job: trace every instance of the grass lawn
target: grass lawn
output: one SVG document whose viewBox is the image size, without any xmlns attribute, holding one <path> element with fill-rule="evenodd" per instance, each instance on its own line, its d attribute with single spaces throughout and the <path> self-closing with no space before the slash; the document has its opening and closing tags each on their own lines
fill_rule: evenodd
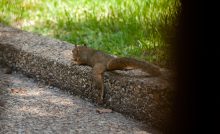
<svg viewBox="0 0 220 134">
<path fill-rule="evenodd" d="M 80 44 L 85 43 L 89 46 L 106 52 L 112 54 L 120 56 L 134 57 L 140 59 L 149 61 L 159 65 L 167 67 L 172 62 L 169 56 L 170 43 L 173 39 L 175 35 L 176 20 L 180 7 L 180 2 L 177 0 L 0 0 L 0 23 L 13 26 L 25 30 L 56 38 L 75 44 Z"/>
</svg>

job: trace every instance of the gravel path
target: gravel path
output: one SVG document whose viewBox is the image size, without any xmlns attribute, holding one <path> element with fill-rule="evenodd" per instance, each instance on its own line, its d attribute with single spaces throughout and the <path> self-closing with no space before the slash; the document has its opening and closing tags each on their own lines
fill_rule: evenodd
<svg viewBox="0 0 220 134">
<path fill-rule="evenodd" d="M 87 134 L 85 133 L 94 134 L 112 134 L 118 133 L 122 134 L 124 133 L 133 134 L 131 133 L 138 134 L 159 133 L 158 132 L 149 128 L 144 124 L 142 123 L 124 116 L 116 112 L 111 112 L 105 109 L 102 112 L 101 107 L 98 107 L 93 104 L 79 98 L 79 97 L 68 94 L 67 91 L 63 91 L 58 88 L 51 86 L 46 85 L 31 78 L 25 76 L 18 72 L 12 72 L 12 74 L 4 74 L 4 68 L 0 67 L 0 134 L 39 134 L 60 134 L 58 133 L 67 134 L 74 133 Z M 96 110 L 100 110 L 99 112 Z"/>
</svg>

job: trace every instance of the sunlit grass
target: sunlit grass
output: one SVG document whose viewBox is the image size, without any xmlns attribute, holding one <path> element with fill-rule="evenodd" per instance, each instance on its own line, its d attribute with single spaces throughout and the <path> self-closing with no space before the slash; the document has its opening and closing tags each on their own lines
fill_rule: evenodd
<svg viewBox="0 0 220 134">
<path fill-rule="evenodd" d="M 110 0 L 112 1 L 104 0 L 96 1 L 98 0 L 1 0 L 0 7 L 0 22 L 6 24 L 26 30 L 57 38 L 75 44 L 85 43 L 94 48 L 113 54 L 121 56 L 128 56 L 151 61 L 158 64 L 167 66 L 169 63 L 169 55 L 167 51 L 169 47 L 169 42 L 175 34 L 174 29 L 176 25 L 176 16 L 178 15 L 180 4 L 178 0 Z"/>
</svg>

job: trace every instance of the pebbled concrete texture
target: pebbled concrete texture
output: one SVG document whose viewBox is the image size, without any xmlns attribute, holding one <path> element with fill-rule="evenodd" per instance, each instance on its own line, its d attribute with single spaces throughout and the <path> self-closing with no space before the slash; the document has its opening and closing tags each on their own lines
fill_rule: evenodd
<svg viewBox="0 0 220 134">
<path fill-rule="evenodd" d="M 106 110 L 111 110 L 109 109 L 104 109 L 89 102 L 60 89 L 46 84 L 32 78 L 25 77 L 20 71 L 13 71 L 9 74 L 4 73 L 6 68 L 0 66 L 0 134 L 161 134 L 161 132 L 155 130 L 143 123 L 139 121 L 126 117 L 119 113 L 112 111 L 107 112 Z"/>
<path fill-rule="evenodd" d="M 6 64 L 15 70 L 19 70 L 28 76 L 44 81 L 49 84 L 68 91 L 73 94 L 78 95 L 94 103 L 98 94 L 98 90 L 93 88 L 91 76 L 91 67 L 88 66 L 76 65 L 72 62 L 72 56 L 71 51 L 75 46 L 72 44 L 36 34 L 19 30 L 14 28 L 4 26 L 0 24 L 0 62 Z M 165 129 L 169 121 L 172 108 L 172 100 L 174 93 L 172 82 L 165 73 L 165 70 L 163 77 L 148 77 L 143 73 L 137 70 L 133 71 L 120 71 L 106 72 L 104 77 L 105 85 L 105 103 L 103 106 L 114 110 L 128 116 L 145 122 L 149 125 L 151 125 L 161 129 Z"/>
</svg>

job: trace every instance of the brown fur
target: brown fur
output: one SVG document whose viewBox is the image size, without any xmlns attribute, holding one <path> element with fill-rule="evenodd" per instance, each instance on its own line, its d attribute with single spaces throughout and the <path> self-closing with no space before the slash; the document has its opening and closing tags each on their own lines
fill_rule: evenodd
<svg viewBox="0 0 220 134">
<path fill-rule="evenodd" d="M 95 50 L 84 45 L 85 46 L 75 46 L 75 47 L 72 51 L 73 55 L 73 59 L 75 63 L 82 65 L 88 65 L 92 67 L 93 67 L 92 74 L 95 84 L 100 91 L 99 100 L 98 98 L 98 103 L 102 103 L 104 94 L 104 88 L 103 75 L 105 71 L 121 70 L 128 69 L 140 69 L 143 71 L 148 73 L 152 76 L 158 76 L 160 75 L 160 71 L 158 67 L 154 65 L 147 62 L 136 60 L 137 59 L 123 57 L 119 58 L 114 57 L 97 50 Z"/>
</svg>

